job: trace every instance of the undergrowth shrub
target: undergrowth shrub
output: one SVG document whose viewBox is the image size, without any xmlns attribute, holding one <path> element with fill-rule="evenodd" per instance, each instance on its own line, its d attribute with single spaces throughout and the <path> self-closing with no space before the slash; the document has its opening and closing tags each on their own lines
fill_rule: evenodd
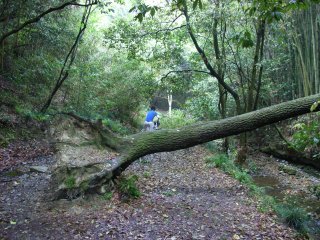
<svg viewBox="0 0 320 240">
<path fill-rule="evenodd" d="M 218 167 L 249 188 L 251 196 L 256 198 L 258 202 L 258 209 L 263 212 L 275 211 L 281 219 L 283 219 L 289 226 L 294 228 L 304 235 L 307 233 L 307 226 L 308 216 L 305 210 L 296 206 L 298 205 L 294 202 L 293 203 L 289 201 L 284 204 L 279 204 L 272 196 L 266 195 L 263 189 L 255 185 L 250 175 L 246 171 L 241 169 L 237 167 L 234 163 L 226 154 L 220 154 L 215 156 L 207 158 L 206 163 L 211 167 Z"/>
<path fill-rule="evenodd" d="M 101 194 L 101 198 L 104 200 L 108 201 L 112 199 L 113 193 L 111 192 L 105 192 L 102 196 Z"/>
<path fill-rule="evenodd" d="M 120 193 L 127 197 L 132 198 L 139 198 L 141 195 L 141 193 L 138 188 L 137 185 L 138 176 L 134 175 L 127 177 L 122 176 L 119 179 L 118 185 Z"/>
<path fill-rule="evenodd" d="M 76 181 L 75 177 L 71 176 L 68 176 L 64 181 L 65 186 L 70 189 L 75 187 L 76 183 Z"/>
<path fill-rule="evenodd" d="M 35 120 L 41 122 L 47 121 L 50 117 L 48 114 L 46 114 L 34 111 L 23 106 L 16 106 L 15 110 L 16 110 L 17 113 L 23 117 Z"/>
<path fill-rule="evenodd" d="M 289 226 L 294 228 L 301 232 L 306 232 L 307 226 L 306 228 L 306 224 L 308 220 L 308 216 L 305 210 L 296 206 L 297 205 L 287 204 L 278 204 L 275 208 L 275 209 L 277 213 Z"/>
<path fill-rule="evenodd" d="M 319 157 L 320 139 L 320 125 L 318 121 L 314 120 L 315 121 L 304 123 L 299 123 L 294 125 L 295 132 L 292 137 L 291 146 L 292 147 L 298 151 L 306 151 L 310 153 L 312 157 Z"/>
<path fill-rule="evenodd" d="M 206 159 L 206 163 L 207 163 L 209 167 L 215 167 L 220 168 L 224 171 L 230 174 L 232 174 L 236 169 L 236 167 L 232 160 L 230 160 L 228 156 L 225 154 L 219 154 L 214 156 L 213 156 Z"/>
<path fill-rule="evenodd" d="M 128 134 L 129 132 L 130 131 L 119 122 L 121 121 L 118 121 L 106 118 L 102 120 L 103 125 L 110 129 L 114 132 L 118 133 L 122 135 Z"/>
<path fill-rule="evenodd" d="M 161 128 L 170 129 L 178 128 L 181 127 L 192 124 L 196 122 L 196 119 L 190 115 L 186 114 L 184 111 L 180 110 L 172 110 L 171 116 L 167 115 L 164 115 L 160 118 Z"/>
</svg>

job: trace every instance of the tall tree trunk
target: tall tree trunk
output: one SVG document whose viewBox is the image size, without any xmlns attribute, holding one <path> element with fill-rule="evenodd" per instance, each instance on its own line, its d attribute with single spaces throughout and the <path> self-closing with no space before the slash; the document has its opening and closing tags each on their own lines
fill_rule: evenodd
<svg viewBox="0 0 320 240">
<path fill-rule="evenodd" d="M 250 111 L 254 110 L 255 102 L 254 94 L 257 89 L 258 83 L 257 76 L 258 68 L 260 68 L 261 75 L 262 73 L 261 63 L 263 55 L 262 53 L 263 49 L 264 40 L 265 28 L 265 19 L 259 19 L 258 21 L 256 37 L 256 45 L 254 57 L 253 62 L 251 77 L 249 82 L 248 83 L 248 94 L 247 107 L 246 112 L 250 112 Z M 258 94 L 256 91 L 256 95 Z"/>
<path fill-rule="evenodd" d="M 168 114 L 170 118 L 172 114 L 172 96 L 173 98 L 172 94 L 172 90 L 168 90 L 167 93 L 168 107 L 169 105 L 168 110 Z"/>
<path fill-rule="evenodd" d="M 214 17 L 213 28 L 213 40 L 214 54 L 217 62 L 218 68 L 218 75 L 221 76 L 221 77 L 224 82 L 225 61 L 222 59 L 225 59 L 225 49 L 224 42 L 226 30 L 226 25 L 225 20 L 224 22 L 222 18 L 218 18 L 214 13 L 213 19 Z M 221 118 L 223 119 L 226 118 L 227 97 L 227 93 L 223 86 L 220 84 L 218 84 L 219 94 L 219 102 L 218 106 Z M 222 38 L 221 42 L 219 45 L 218 36 L 218 26 L 219 20 L 224 27 L 223 28 L 223 33 L 221 34 L 221 38 Z M 223 148 L 225 153 L 228 153 L 229 147 L 229 139 L 226 137 L 224 140 Z M 220 1 L 216 1 L 215 3 L 216 5 L 216 9 L 219 9 L 220 5 Z M 221 47 L 221 52 L 220 50 Z"/>
</svg>

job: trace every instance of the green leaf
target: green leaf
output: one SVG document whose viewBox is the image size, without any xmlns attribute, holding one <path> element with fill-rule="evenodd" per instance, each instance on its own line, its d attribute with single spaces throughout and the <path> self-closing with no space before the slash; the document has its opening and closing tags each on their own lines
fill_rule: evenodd
<svg viewBox="0 0 320 240">
<path fill-rule="evenodd" d="M 129 12 L 133 12 L 136 8 L 136 6 L 132 7 L 129 11 Z"/>
<path fill-rule="evenodd" d="M 140 24 L 143 20 L 143 14 L 141 13 L 139 13 L 135 18 L 139 20 Z"/>
<path fill-rule="evenodd" d="M 199 2 L 199 0 L 195 0 L 193 3 L 193 10 L 195 10 L 196 9 Z"/>
<path fill-rule="evenodd" d="M 151 9 L 150 13 L 152 17 L 155 15 L 156 9 L 155 8 L 151 8 Z"/>
</svg>

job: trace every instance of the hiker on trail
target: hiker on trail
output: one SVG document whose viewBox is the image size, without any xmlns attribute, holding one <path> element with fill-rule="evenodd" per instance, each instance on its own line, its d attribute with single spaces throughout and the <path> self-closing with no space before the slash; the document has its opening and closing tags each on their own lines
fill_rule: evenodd
<svg viewBox="0 0 320 240">
<path fill-rule="evenodd" d="M 144 126 L 144 130 L 147 131 L 154 131 L 152 130 L 157 129 L 159 121 L 158 114 L 155 110 L 156 110 L 155 106 L 151 106 L 150 110 L 147 112 L 145 121 Z M 154 123 L 154 119 L 156 120 L 156 124 Z"/>
</svg>

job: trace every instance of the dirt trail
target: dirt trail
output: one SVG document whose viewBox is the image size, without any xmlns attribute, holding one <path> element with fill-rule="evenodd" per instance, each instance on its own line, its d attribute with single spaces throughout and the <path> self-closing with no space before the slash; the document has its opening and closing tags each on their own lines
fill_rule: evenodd
<svg viewBox="0 0 320 240">
<path fill-rule="evenodd" d="M 115 192 L 111 200 L 103 200 L 101 196 L 92 196 L 88 199 L 81 199 L 74 201 L 63 200 L 56 202 L 48 202 L 45 198 L 50 179 L 50 171 L 45 173 L 30 172 L 28 166 L 35 165 L 50 166 L 54 164 L 54 157 L 35 158 L 26 165 L 19 165 L 15 167 L 21 169 L 22 175 L 9 177 L 8 172 L 0 172 L 0 239 L 297 239 L 293 230 L 278 222 L 273 214 L 265 214 L 258 212 L 256 203 L 249 197 L 247 190 L 236 181 L 216 169 L 206 167 L 204 160 L 207 153 L 200 146 L 188 149 L 167 153 L 161 153 L 146 157 L 134 163 L 124 174 L 135 174 L 139 176 L 138 184 L 143 195 L 138 199 L 124 202 L 119 199 L 119 195 Z"/>
</svg>

